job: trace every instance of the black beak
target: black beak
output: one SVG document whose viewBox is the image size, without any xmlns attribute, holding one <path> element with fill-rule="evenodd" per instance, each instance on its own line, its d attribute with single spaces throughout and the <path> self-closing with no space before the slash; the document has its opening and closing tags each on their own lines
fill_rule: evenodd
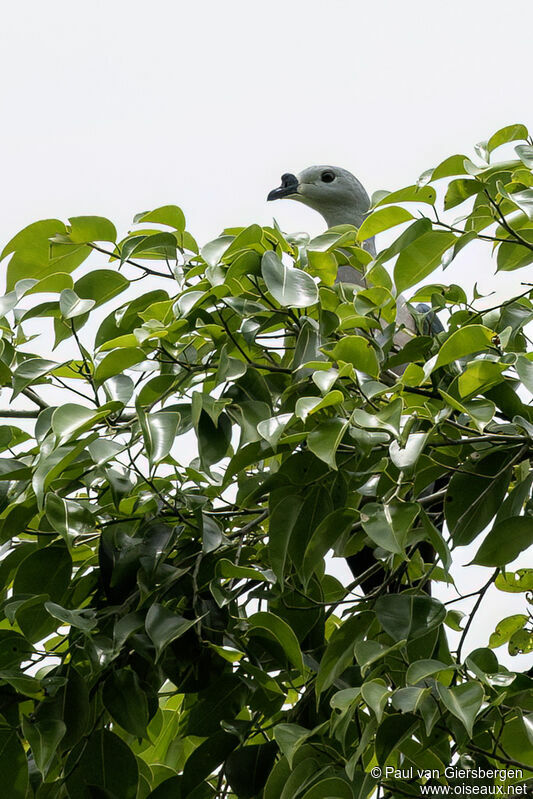
<svg viewBox="0 0 533 799">
<path fill-rule="evenodd" d="M 297 193 L 298 183 L 296 176 L 290 173 L 286 173 L 281 176 L 281 186 L 270 191 L 267 197 L 267 201 L 277 200 Z"/>
</svg>

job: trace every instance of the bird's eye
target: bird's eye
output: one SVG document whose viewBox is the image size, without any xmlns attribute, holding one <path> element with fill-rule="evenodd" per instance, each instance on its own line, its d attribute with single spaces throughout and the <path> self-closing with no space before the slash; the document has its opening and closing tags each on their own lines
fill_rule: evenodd
<svg viewBox="0 0 533 799">
<path fill-rule="evenodd" d="M 335 178 L 335 174 L 331 171 L 327 170 L 329 171 L 325 171 L 321 174 L 321 178 L 322 182 L 329 183 L 333 182 Z"/>
</svg>

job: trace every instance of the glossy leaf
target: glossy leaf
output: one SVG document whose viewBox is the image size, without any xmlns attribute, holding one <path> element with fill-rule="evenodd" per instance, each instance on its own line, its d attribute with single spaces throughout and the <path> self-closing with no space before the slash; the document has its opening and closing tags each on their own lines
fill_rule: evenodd
<svg viewBox="0 0 533 799">
<path fill-rule="evenodd" d="M 355 335 L 343 337 L 330 352 L 331 358 L 340 363 L 350 363 L 358 370 L 375 377 L 379 376 L 379 363 L 374 349 L 369 341 L 361 336 Z"/>
<path fill-rule="evenodd" d="M 268 290 L 277 302 L 284 307 L 303 308 L 316 304 L 318 297 L 318 289 L 311 276 L 301 270 L 288 266 L 272 251 L 268 251 L 263 255 L 261 267 L 262 274 Z"/>
<path fill-rule="evenodd" d="M 383 231 L 414 218 L 410 212 L 399 206 L 392 205 L 375 211 L 364 220 L 357 234 L 358 241 L 364 241 Z"/>
<path fill-rule="evenodd" d="M 492 346 L 494 335 L 493 331 L 482 325 L 474 324 L 456 331 L 445 341 L 440 350 L 436 360 L 434 368 L 438 368 L 448 364 L 455 360 L 487 349 Z"/>
<path fill-rule="evenodd" d="M 394 269 L 394 280 L 399 293 L 416 284 L 429 275 L 440 265 L 443 254 L 456 242 L 456 236 L 452 233 L 441 231 L 429 231 L 416 239 L 401 251 Z"/>
<path fill-rule="evenodd" d="M 457 718 L 461 721 L 470 736 L 473 736 L 473 727 L 477 714 L 481 707 L 484 696 L 483 687 L 478 683 L 474 681 L 449 689 L 437 683 L 437 687 L 439 695 L 447 709 Z"/>
<path fill-rule="evenodd" d="M 337 469 L 336 458 L 336 452 L 339 445 L 347 428 L 348 423 L 341 419 L 332 419 L 325 422 L 310 433 L 307 439 L 309 450 L 333 469 Z"/>
<path fill-rule="evenodd" d="M 412 640 L 424 635 L 432 629 L 442 624 L 446 614 L 446 609 L 439 601 L 430 597 L 400 595 L 381 596 L 376 603 L 376 614 L 381 624 L 388 634 L 396 641 L 407 639 Z"/>
<path fill-rule="evenodd" d="M 518 140 L 526 140 L 528 136 L 528 129 L 522 124 L 515 124 L 513 125 L 505 126 L 493 134 L 488 141 L 487 148 L 489 152 L 506 143 Z"/>
</svg>

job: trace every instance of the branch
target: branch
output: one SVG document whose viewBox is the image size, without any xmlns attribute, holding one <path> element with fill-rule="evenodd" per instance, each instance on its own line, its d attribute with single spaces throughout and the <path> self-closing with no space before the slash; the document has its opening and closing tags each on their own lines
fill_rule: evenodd
<svg viewBox="0 0 533 799">
<path fill-rule="evenodd" d="M 47 403 L 38 396 L 32 389 L 27 387 L 27 388 L 22 389 L 22 393 L 28 398 L 42 410 L 43 410 L 49 407 Z"/>
<path fill-rule="evenodd" d="M 500 209 L 500 205 L 491 197 L 487 189 L 483 189 L 484 193 L 489 201 L 490 205 L 494 208 L 502 226 L 515 240 L 518 243 L 530 250 L 533 250 L 533 245 L 522 237 L 519 233 L 510 226 L 505 216 Z M 508 240 L 505 240 L 508 244 Z"/>
<path fill-rule="evenodd" d="M 165 273 L 160 272 L 156 270 L 153 270 L 145 266 L 128 259 L 124 259 L 121 263 L 126 263 L 142 270 L 145 275 L 151 275 L 168 279 L 175 281 L 174 277 Z M 117 259 L 116 254 L 105 249 L 93 243 L 88 243 L 88 246 L 92 249 L 107 255 L 113 259 Z"/>
<path fill-rule="evenodd" d="M 473 744 L 469 743 L 466 747 L 470 750 L 484 755 L 489 759 L 494 759 L 498 761 L 521 769 L 527 772 L 531 772 L 533 768 L 531 764 L 527 764 L 516 760 L 489 752 Z"/>
<path fill-rule="evenodd" d="M 0 418 L 18 418 L 22 419 L 27 418 L 37 418 L 41 411 L 33 410 L 20 410 L 4 409 L 0 409 Z"/>
<path fill-rule="evenodd" d="M 475 616 L 484 597 L 491 585 L 496 579 L 501 569 L 496 568 L 491 577 L 484 586 L 480 589 L 478 598 L 470 614 L 460 639 L 456 654 L 456 660 L 460 663 L 461 650 L 467 635 Z"/>
</svg>

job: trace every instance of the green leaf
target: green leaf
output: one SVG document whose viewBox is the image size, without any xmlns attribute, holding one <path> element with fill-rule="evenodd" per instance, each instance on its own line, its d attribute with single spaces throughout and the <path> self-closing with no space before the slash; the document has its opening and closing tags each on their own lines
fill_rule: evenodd
<svg viewBox="0 0 533 799">
<path fill-rule="evenodd" d="M 198 619 L 186 619 L 177 613 L 162 605 L 155 603 L 150 606 L 146 616 L 145 627 L 147 633 L 156 649 L 156 660 L 158 660 L 165 648 L 173 641 L 182 635 L 189 629 L 198 623 Z"/>
<path fill-rule="evenodd" d="M 115 227 L 111 221 L 103 217 L 95 216 L 78 216 L 69 219 L 71 227 L 69 234 L 70 240 L 74 243 L 88 243 L 94 241 L 102 241 L 115 242 L 117 237 L 117 232 Z"/>
<path fill-rule="evenodd" d="M 403 554 L 408 534 L 418 514 L 420 509 L 417 503 L 399 502 L 395 501 L 388 504 L 372 503 L 365 504 L 361 515 L 361 522 L 364 530 L 374 543 L 392 553 Z"/>
<path fill-rule="evenodd" d="M 45 293 L 60 293 L 63 289 L 68 288 L 72 289 L 74 286 L 73 278 L 69 274 L 63 273 L 56 273 L 37 281 L 35 285 L 27 292 L 28 294 Z"/>
<path fill-rule="evenodd" d="M 114 350 L 106 355 L 97 366 L 94 375 L 94 379 L 96 383 L 100 384 L 112 377 L 123 372 L 127 369 L 145 359 L 145 354 L 140 348 L 132 347 L 127 347 L 120 349 Z"/>
<path fill-rule="evenodd" d="M 16 728 L 8 726 L 4 721 L 0 726 L 0 767 L 2 775 L 2 782 L 3 790 L 10 799 L 25 799 L 28 782 L 28 766 L 25 752 L 17 735 Z"/>
<path fill-rule="evenodd" d="M 483 184 L 479 181 L 472 179 L 464 179 L 460 178 L 449 182 L 444 201 L 444 209 L 449 210 L 460 204 L 470 197 L 483 191 Z"/>
<path fill-rule="evenodd" d="M 206 244 L 201 250 L 200 254 L 208 266 L 216 266 L 220 261 L 225 252 L 234 240 L 234 236 L 222 236 Z"/>
<path fill-rule="evenodd" d="M 88 740 L 79 744 L 71 751 L 65 766 L 65 771 L 68 776 L 66 782 L 70 797 L 88 798 L 92 795 L 87 791 L 87 786 L 94 786 L 104 791 L 103 796 L 117 797 L 121 799 L 135 799 L 137 793 L 138 777 L 138 766 L 135 756 L 128 745 L 117 735 L 105 729 L 101 729 L 92 733 Z"/>
<path fill-rule="evenodd" d="M 324 557 L 329 550 L 333 548 L 336 541 L 351 528 L 355 521 L 358 512 L 350 508 L 338 508 L 326 516 L 312 532 L 305 551 L 300 573 L 302 577 L 304 584 L 308 583 L 313 573 L 322 567 Z M 296 564 L 297 571 L 300 564 Z"/>
<path fill-rule="evenodd" d="M 428 677 L 451 668 L 444 663 L 438 660 L 430 659 L 422 659 L 411 664 L 408 668 L 406 675 L 406 680 L 408 683 L 415 684 Z"/>
<path fill-rule="evenodd" d="M 56 362 L 47 360 L 40 358 L 31 358 L 22 362 L 15 370 L 13 374 L 13 397 L 15 397 L 25 388 L 29 386 L 42 381 L 42 379 L 60 365 Z"/>
<path fill-rule="evenodd" d="M 399 206 L 388 206 L 388 207 L 376 210 L 365 218 L 357 234 L 357 240 L 362 241 L 366 240 L 379 233 L 410 220 L 414 218 L 412 214 L 405 209 Z"/>
<path fill-rule="evenodd" d="M 23 716 L 22 723 L 22 728 L 24 736 L 30 745 L 35 764 L 45 780 L 58 746 L 66 732 L 66 726 L 63 721 L 56 719 L 45 719 L 33 721 Z"/>
<path fill-rule="evenodd" d="M 258 423 L 257 430 L 262 438 L 264 438 L 272 447 L 276 446 L 284 431 L 290 421 L 293 417 L 293 414 L 287 413 L 268 418 Z"/>
<path fill-rule="evenodd" d="M 379 363 L 374 348 L 369 340 L 357 335 L 345 336 L 338 341 L 332 350 L 328 350 L 328 353 L 332 359 L 338 362 L 350 363 L 358 370 L 375 377 L 379 377 Z"/>
<path fill-rule="evenodd" d="M 498 190 L 502 196 L 514 204 L 531 220 L 533 220 L 533 189 L 525 189 L 522 191 L 516 191 L 511 193 L 507 192 L 502 184 L 498 182 Z"/>
<path fill-rule="evenodd" d="M 519 569 L 515 572 L 507 572 L 504 574 L 499 574 L 496 579 L 495 585 L 498 590 L 511 593 L 520 593 L 528 591 L 533 591 L 533 569 Z"/>
<path fill-rule="evenodd" d="M 284 264 L 274 251 L 266 251 L 262 257 L 261 266 L 262 275 L 265 281 L 268 290 L 273 297 L 284 307 L 303 308 L 314 305 L 318 300 L 318 288 L 311 276 L 302 270 Z"/>
<path fill-rule="evenodd" d="M 179 413 L 164 410 L 145 414 L 138 408 L 139 420 L 142 428 L 147 457 L 151 465 L 157 464 L 168 455 L 173 445 L 175 440 L 180 419 Z"/>
<path fill-rule="evenodd" d="M 204 513 L 202 515 L 202 551 L 205 553 L 213 552 L 220 546 L 223 540 L 222 530 L 214 519 L 210 516 Z"/>
<path fill-rule="evenodd" d="M 274 741 L 246 746 L 232 751 L 226 759 L 224 769 L 227 780 L 233 792 L 242 799 L 251 799 L 259 794 L 263 788 L 274 764 L 277 752 L 277 747 Z"/>
<path fill-rule="evenodd" d="M 444 506 L 446 521 L 455 544 L 461 546 L 469 544 L 489 523 L 499 509 L 507 491 L 511 475 L 511 468 L 502 463 L 501 453 L 496 452 L 472 464 L 467 464 L 462 471 L 455 472 L 448 485 Z"/>
<path fill-rule="evenodd" d="M 376 207 L 401 202 L 419 202 L 434 205 L 436 198 L 436 192 L 432 187 L 426 186 L 420 187 L 416 185 L 412 185 L 402 189 L 389 193 L 379 201 L 377 202 Z"/>
<path fill-rule="evenodd" d="M 532 170 L 533 166 L 533 146 L 529 145 L 520 145 L 514 148 L 518 156 L 525 166 Z"/>
<path fill-rule="evenodd" d="M 61 602 L 64 595 L 69 585 L 72 571 L 72 560 L 67 548 L 62 542 L 53 544 L 33 552 L 23 560 L 17 571 L 13 585 L 14 594 L 47 594 L 52 602 Z M 23 615 L 19 613 L 17 620 L 24 633 L 29 637 L 36 636 L 42 623 L 42 618 L 48 615 L 43 611 L 41 615 L 33 608 Z"/>
<path fill-rule="evenodd" d="M 314 730 L 310 730 L 296 724 L 290 723 L 281 723 L 274 726 L 274 737 L 281 751 L 286 758 L 290 768 L 292 769 L 294 757 L 298 749 L 314 734 Z"/>
<path fill-rule="evenodd" d="M 425 446 L 428 437 L 427 433 L 420 432 L 410 433 L 403 447 L 396 439 L 392 441 L 389 448 L 389 453 L 392 461 L 397 468 L 407 473 L 411 472 L 415 466 Z"/>
<path fill-rule="evenodd" d="M 392 752 L 400 749 L 402 742 L 406 740 L 412 733 L 420 722 L 416 717 L 406 713 L 407 714 L 394 714 L 388 715 L 380 725 L 377 731 L 375 739 L 375 745 L 376 757 L 379 764 L 383 766 Z"/>
<path fill-rule="evenodd" d="M 340 404 L 344 400 L 344 396 L 342 392 L 338 390 L 334 390 L 322 397 L 302 397 L 297 400 L 295 408 L 295 416 L 305 422 L 307 417 L 323 409 L 331 406 Z"/>
<path fill-rule="evenodd" d="M 510 241 L 510 242 L 502 242 L 498 248 L 497 255 L 497 271 L 513 271 L 521 268 L 529 264 L 533 261 L 533 254 L 531 249 L 523 244 Z M 533 245 L 533 230 L 530 228 L 521 228 L 520 235 L 523 240 Z"/>
<path fill-rule="evenodd" d="M 316 680 L 315 690 L 317 697 L 325 690 L 331 686 L 353 662 L 354 657 L 353 653 L 354 643 L 363 638 L 367 632 L 374 618 L 374 613 L 367 611 L 363 611 L 348 619 L 332 633 L 321 661 Z"/>
<path fill-rule="evenodd" d="M 97 622 L 94 618 L 88 618 L 87 612 L 83 610 L 70 610 L 52 602 L 45 602 L 44 607 L 50 615 L 66 624 L 82 631 L 88 633 L 95 627 Z"/>
<path fill-rule="evenodd" d="M 503 381 L 502 373 L 508 368 L 507 364 L 484 360 L 470 362 L 463 373 L 459 377 L 457 382 L 460 398 L 467 398 L 478 393 L 482 393 Z M 533 365 L 529 360 L 528 362 L 531 366 L 532 373 L 533 371 Z M 532 375 L 532 388 L 533 386 L 533 373 Z M 518 360 L 516 367 L 518 371 Z"/>
<path fill-rule="evenodd" d="M 62 244 L 51 247 L 48 238 L 34 247 L 17 249 L 8 265 L 6 287 L 9 292 L 20 280 L 33 278 L 39 280 L 49 277 L 58 273 L 72 273 L 91 253 L 91 248 L 85 245 L 69 244 Z"/>
<path fill-rule="evenodd" d="M 413 596 L 405 594 L 380 596 L 376 603 L 376 612 L 378 619 L 385 630 L 395 641 L 416 639 L 442 624 L 446 616 L 446 609 L 443 604 L 434 598 L 422 596 Z"/>
<path fill-rule="evenodd" d="M 506 143 L 517 140 L 527 140 L 528 136 L 528 129 L 522 124 L 513 124 L 500 129 L 491 136 L 487 144 L 487 149 L 489 153 L 496 149 L 498 147 Z"/>
<path fill-rule="evenodd" d="M 194 750 L 187 758 L 183 772 L 183 778 L 178 787 L 171 791 L 172 780 L 166 780 L 162 785 L 166 787 L 168 782 L 170 790 L 163 790 L 161 785 L 154 793 L 154 799 L 179 799 L 183 796 L 202 799 L 205 795 L 203 788 L 206 779 L 223 764 L 235 749 L 238 744 L 238 737 L 222 730 L 218 730 L 198 746 Z M 198 786 L 198 791 L 194 790 Z"/>
<path fill-rule="evenodd" d="M 78 279 L 74 285 L 74 290 L 78 296 L 92 300 L 94 300 L 95 307 L 102 305 L 129 287 L 131 282 L 116 270 L 104 269 L 96 269 L 89 272 Z"/>
<path fill-rule="evenodd" d="M 333 286 L 337 275 L 338 267 L 337 259 L 333 253 L 328 251 L 325 252 L 308 250 L 307 253 L 309 274 L 319 277 L 322 282 L 329 286 Z"/>
<path fill-rule="evenodd" d="M 436 231 L 432 230 L 415 239 L 401 251 L 394 269 L 394 278 L 397 290 L 401 292 L 419 282 L 430 274 L 440 265 L 443 254 L 455 243 L 457 237 L 452 233 L 444 231 Z"/>
<path fill-rule="evenodd" d="M 289 625 L 281 618 L 270 612 L 259 612 L 252 615 L 248 620 L 250 631 L 259 630 L 266 632 L 270 635 L 280 644 L 288 659 L 299 672 L 304 674 L 304 667 L 300 647 L 295 634 Z"/>
<path fill-rule="evenodd" d="M 335 797 L 335 799 L 353 799 L 354 795 L 352 789 L 346 780 L 337 777 L 325 777 L 327 778 L 321 779 L 310 788 L 302 795 L 302 799 L 323 799 L 326 797 Z"/>
<path fill-rule="evenodd" d="M 208 470 L 210 466 L 221 460 L 227 453 L 231 443 L 231 423 L 227 415 L 222 412 L 218 418 L 218 424 L 214 423 L 210 415 L 204 410 L 202 410 L 196 427 L 197 431 L 199 453 L 202 466 Z"/>
<path fill-rule="evenodd" d="M 490 637 L 489 644 L 490 648 L 496 648 L 508 642 L 515 633 L 523 628 L 528 623 L 528 617 L 524 614 L 515 614 L 499 621 L 496 626 L 494 632 Z"/>
<path fill-rule="evenodd" d="M 381 265 L 400 253 L 408 247 L 411 243 L 432 230 L 432 225 L 430 219 L 422 218 L 414 222 L 385 250 L 379 254 L 376 265 Z M 385 283 L 380 285 L 386 285 Z"/>
<path fill-rule="evenodd" d="M 467 156 L 463 154 L 457 154 L 447 158 L 438 165 L 432 172 L 431 182 L 444 177 L 449 177 L 457 175 L 467 174 L 464 166 L 464 162 Z"/>
<path fill-rule="evenodd" d="M 62 442 L 72 439 L 74 434 L 78 434 L 92 428 L 95 422 L 120 409 L 120 406 L 116 403 L 112 402 L 102 406 L 97 411 L 83 406 L 72 403 L 66 403 L 53 411 L 51 421 L 51 427 L 53 431 Z"/>
<path fill-rule="evenodd" d="M 372 709 L 377 718 L 378 722 L 381 722 L 384 710 L 388 700 L 392 693 L 382 679 L 365 681 L 361 687 L 361 695 L 368 707 Z"/>
<path fill-rule="evenodd" d="M 316 457 L 323 461 L 333 469 L 337 469 L 335 456 L 338 447 L 348 426 L 347 420 L 338 418 L 325 421 L 308 435 L 307 441 L 309 449 Z"/>
<path fill-rule="evenodd" d="M 270 512 L 269 527 L 269 542 L 268 547 L 271 568 L 276 575 L 280 583 L 283 581 L 287 556 L 291 535 L 303 504 L 303 499 L 297 494 L 290 493 L 275 503 Z"/>
<path fill-rule="evenodd" d="M 95 304 L 94 300 L 88 299 L 82 299 L 72 290 L 67 288 L 61 292 L 59 302 L 60 310 L 63 317 L 68 320 L 89 312 L 93 308 Z"/>
<path fill-rule="evenodd" d="M 438 682 L 436 685 L 439 696 L 446 708 L 458 719 L 459 719 L 467 731 L 471 738 L 473 735 L 473 726 L 484 699 L 484 693 L 482 685 L 476 681 L 472 681 L 452 688 L 447 688 Z"/>
<path fill-rule="evenodd" d="M 110 673 L 104 684 L 102 698 L 105 708 L 117 723 L 128 732 L 138 738 L 144 738 L 149 719 L 147 698 L 145 692 L 141 689 L 137 673 L 127 667 Z"/>
<path fill-rule="evenodd" d="M 503 566 L 515 560 L 518 555 L 530 547 L 533 543 L 533 518 L 529 516 L 520 516 L 505 519 L 494 526 L 484 539 L 472 562 L 474 564 L 486 566 Z"/>
<path fill-rule="evenodd" d="M 443 344 L 440 349 L 433 369 L 436 369 L 446 365 L 458 359 L 491 348 L 495 333 L 492 330 L 480 324 L 473 324 L 455 331 Z"/>
<path fill-rule="evenodd" d="M 135 216 L 134 221 L 136 224 L 144 222 L 151 222 L 166 225 L 184 233 L 186 223 L 184 213 L 178 206 L 172 205 L 166 205 L 157 208 L 149 212 L 144 212 Z"/>
</svg>

